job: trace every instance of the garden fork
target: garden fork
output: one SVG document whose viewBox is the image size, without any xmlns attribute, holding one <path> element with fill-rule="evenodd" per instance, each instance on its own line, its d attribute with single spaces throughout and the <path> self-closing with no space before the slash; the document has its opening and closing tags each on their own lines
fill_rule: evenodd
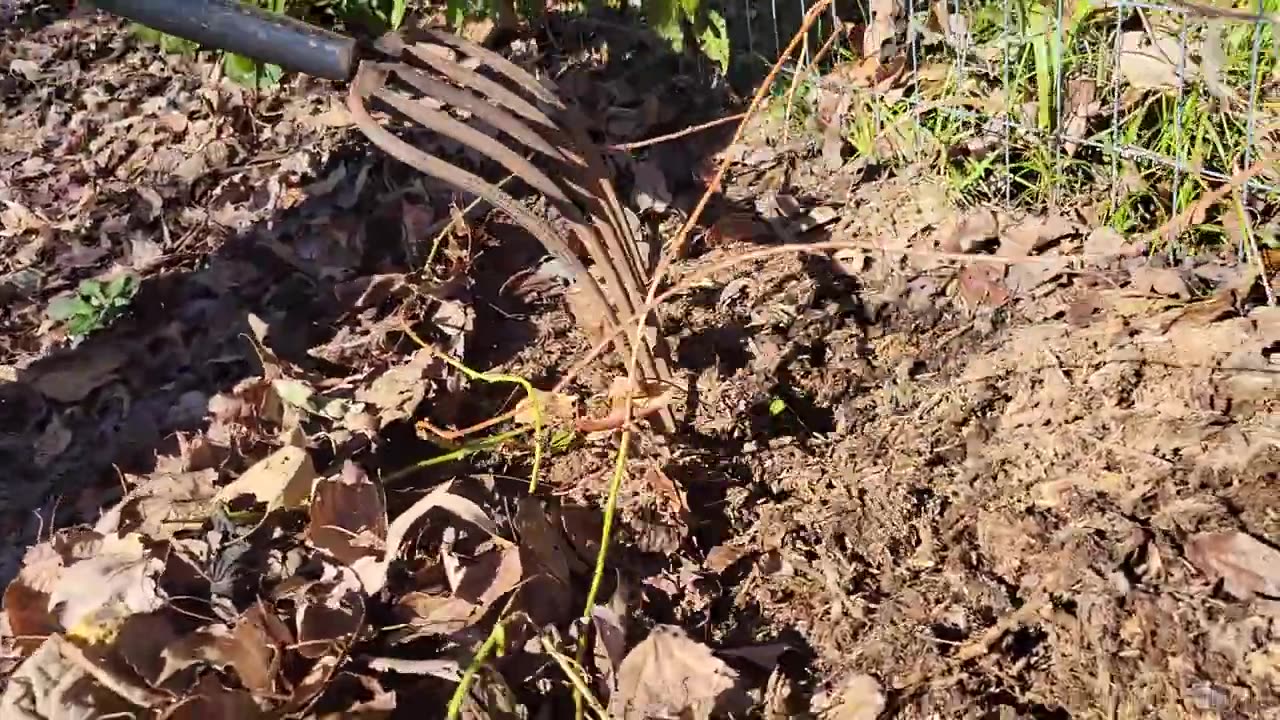
<svg viewBox="0 0 1280 720">
<path fill-rule="evenodd" d="M 480 198 L 507 214 L 570 269 L 573 292 L 582 291 L 588 307 L 574 312 L 589 337 L 621 331 L 623 350 L 630 350 L 630 334 L 619 326 L 644 308 L 645 263 L 631 222 L 617 197 L 599 148 L 589 139 L 585 119 L 528 72 L 501 55 L 448 32 L 427 29 L 421 42 L 408 43 L 392 33 L 365 48 L 352 38 L 230 0 L 95 0 L 95 6 L 173 35 L 317 77 L 349 82 L 348 106 L 357 128 L 383 151 L 423 173 Z M 564 235 L 549 221 L 481 175 L 444 160 L 405 138 L 415 129 L 424 128 L 465 145 L 518 178 L 549 201 L 593 262 L 589 270 Z M 648 327 L 638 349 L 642 374 L 663 384 L 672 381 L 663 343 L 655 329 Z M 390 113 L 377 116 L 370 110 L 372 101 Z M 669 411 L 660 419 L 669 429 L 673 422 Z"/>
</svg>

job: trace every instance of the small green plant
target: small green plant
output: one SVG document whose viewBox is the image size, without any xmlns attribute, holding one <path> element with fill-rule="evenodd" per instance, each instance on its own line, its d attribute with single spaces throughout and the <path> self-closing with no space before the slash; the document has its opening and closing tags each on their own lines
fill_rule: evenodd
<svg viewBox="0 0 1280 720">
<path fill-rule="evenodd" d="M 131 275 L 123 275 L 105 283 L 97 280 L 82 281 L 74 294 L 57 299 L 51 303 L 47 313 L 50 319 L 65 324 L 67 335 L 76 340 L 81 339 L 95 331 L 108 326 L 126 311 L 137 289 L 137 278 Z"/>
<path fill-rule="evenodd" d="M 775 397 L 771 399 L 768 408 L 768 412 L 771 417 L 775 417 L 781 414 L 787 410 L 787 404 L 781 397 Z"/>
</svg>

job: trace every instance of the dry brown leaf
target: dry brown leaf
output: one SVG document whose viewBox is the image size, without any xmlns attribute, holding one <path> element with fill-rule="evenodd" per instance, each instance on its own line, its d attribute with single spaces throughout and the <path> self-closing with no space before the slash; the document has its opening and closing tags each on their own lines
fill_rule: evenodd
<svg viewBox="0 0 1280 720">
<path fill-rule="evenodd" d="M 1184 299 L 1190 298 L 1191 292 L 1181 273 L 1174 269 L 1168 268 L 1159 268 L 1143 265 L 1131 271 L 1131 283 L 1133 288 L 1139 292 L 1178 297 Z"/>
<path fill-rule="evenodd" d="M 624 658 L 618 670 L 618 686 L 616 695 L 610 701 L 610 714 L 625 720 L 645 720 L 657 716 L 677 716 L 695 719 L 710 718 L 718 703 L 736 687 L 737 672 L 713 654 L 710 648 L 689 638 L 680 627 L 660 624 Z"/>
<path fill-rule="evenodd" d="M 433 508 L 440 508 L 485 531 L 501 544 L 507 543 L 498 536 L 498 527 L 478 505 L 466 498 L 450 492 L 453 482 L 442 484 L 420 499 L 393 521 L 388 528 L 385 555 L 381 560 L 371 556 L 361 558 L 352 565 L 352 569 L 358 576 L 367 593 L 375 593 L 385 585 L 388 566 L 399 554 L 405 539 L 414 525 Z"/>
<path fill-rule="evenodd" d="M 962 215 L 952 215 L 936 230 L 935 241 L 937 247 L 947 252 L 974 252 L 980 245 L 997 237 L 999 233 L 999 220 L 996 213 L 988 208 L 979 208 Z"/>
<path fill-rule="evenodd" d="M 133 614 L 157 610 L 166 603 L 155 580 L 164 569 L 164 560 L 150 555 L 138 534 L 122 536 L 106 535 L 93 555 L 78 561 L 64 569 L 49 592 L 49 607 L 58 612 L 60 625 L 72 634 L 91 640 L 109 636 L 123 619 Z"/>
<path fill-rule="evenodd" d="M 896 18 L 898 7 L 898 0 L 872 0 L 870 6 L 871 20 L 865 29 L 862 40 L 862 49 L 865 56 L 870 57 L 878 57 L 884 45 L 894 39 Z"/>
<path fill-rule="evenodd" d="M 1122 32 L 1118 59 L 1120 74 L 1131 86 L 1141 89 L 1176 89 L 1185 82 L 1190 82 L 1198 73 L 1196 63 L 1188 56 L 1177 37 L 1160 33 L 1153 41 L 1145 30 Z M 1180 81 L 1179 76 L 1180 67 L 1184 80 Z"/>
<path fill-rule="evenodd" d="M 625 642 L 626 634 L 620 615 L 609 607 L 599 605 L 593 608 L 591 618 L 594 629 L 594 646 L 595 666 L 600 673 L 604 687 L 608 690 L 603 699 L 608 702 L 616 691 L 617 674 L 626 656 Z"/>
<path fill-rule="evenodd" d="M 51 540 L 32 547 L 25 554 L 21 571 L 5 590 L 4 605 L 10 632 L 17 636 L 42 636 L 59 630 L 57 619 L 50 607 L 49 598 L 67 566 L 96 555 L 102 546 L 102 535 L 83 529 L 70 529 L 58 532 Z"/>
<path fill-rule="evenodd" d="M 326 662 L 340 658 L 353 639 L 364 629 L 367 619 L 366 596 L 361 587 L 360 579 L 352 569 L 343 565 L 323 563 L 323 579 L 289 586 L 287 591 L 277 591 L 276 600 L 291 599 L 296 609 L 294 616 L 296 642 L 290 647 L 302 657 L 317 661 L 311 672 L 321 672 L 321 666 L 334 667 Z M 297 688 L 291 702 L 298 702 L 302 694 L 320 690 L 319 686 L 305 690 Z M 324 678 L 307 676 L 304 686 L 313 681 L 323 684 Z"/>
<path fill-rule="evenodd" d="M 519 501 L 514 521 L 520 546 L 529 549 L 542 570 L 561 583 L 568 585 L 571 569 L 585 570 L 585 566 L 579 563 L 572 567 L 575 558 L 570 552 L 568 541 L 557 527 L 551 523 L 541 502 L 531 496 L 522 496 Z"/>
<path fill-rule="evenodd" d="M 230 627 L 222 624 L 207 625 L 164 650 L 164 666 L 159 675 L 158 682 L 162 683 L 177 672 L 196 663 L 203 663 L 224 671 L 233 670 L 244 686 L 257 695 L 270 695 L 276 692 L 277 676 L 283 653 L 281 641 L 288 642 L 290 635 L 284 624 L 259 602 L 253 606 Z"/>
<path fill-rule="evenodd" d="M 351 565 L 364 556 L 381 556 L 388 529 L 384 494 L 380 484 L 372 482 L 366 473 L 355 463 L 347 460 L 340 475 L 318 481 L 314 487 L 310 504 L 307 537 L 311 543 L 329 553 L 342 563 Z"/>
<path fill-rule="evenodd" d="M 468 627 L 481 617 L 482 612 L 475 604 L 457 597 L 419 592 L 409 592 L 397 604 L 397 616 L 410 625 L 419 633 L 426 634 L 450 635 Z"/>
<path fill-rule="evenodd" d="M 221 502 L 229 502 L 243 495 L 253 496 L 258 502 L 267 504 L 269 511 L 280 507 L 288 509 L 304 507 L 311 497 L 313 484 L 316 479 L 316 472 L 309 454 L 305 449 L 293 446 L 285 446 L 253 465 L 234 481 L 221 489 L 215 499 Z"/>
<path fill-rule="evenodd" d="M 472 603 L 483 611 L 512 590 L 519 584 L 523 576 L 523 570 L 519 548 L 512 544 L 505 544 L 474 557 L 451 579 L 455 596 Z"/>
<path fill-rule="evenodd" d="M 123 698 L 99 684 L 89 672 L 72 658 L 73 649 L 68 641 L 57 634 L 47 639 L 31 657 L 27 658 L 7 680 L 0 702 L 0 716 L 8 720 L 87 720 L 106 717 L 119 713 L 121 717 L 130 715 L 137 709 Z"/>
<path fill-rule="evenodd" d="M 1046 216 L 1035 216 L 1024 219 L 1007 227 L 1000 233 L 1001 239 L 997 254 L 1008 257 L 1022 257 L 1039 253 L 1048 245 L 1078 231 L 1080 225 L 1065 216 L 1057 214 Z"/>
<path fill-rule="evenodd" d="M 984 306 L 998 307 L 1009 301 L 1010 294 L 1002 281 L 1005 271 L 1005 267 L 982 263 L 964 266 L 958 276 L 960 295 L 970 307 Z"/>
<path fill-rule="evenodd" d="M 853 674 L 844 681 L 838 689 L 826 697 L 814 697 L 814 710 L 820 720 L 875 720 L 886 707 L 886 699 L 879 682 L 873 677 L 863 674 Z"/>
<path fill-rule="evenodd" d="M 716 573 L 721 573 L 747 554 L 748 550 L 730 545 L 718 545 L 709 551 L 704 561 L 704 566 L 709 570 Z"/>
<path fill-rule="evenodd" d="M 253 694 L 243 689 L 225 687 L 212 673 L 201 677 L 199 684 L 191 691 L 190 696 L 176 703 L 171 712 L 164 714 L 165 720 L 264 720 L 278 716 L 260 707 Z"/>
<path fill-rule="evenodd" d="M 206 519 L 209 502 L 216 494 L 214 484 L 219 474 L 214 469 L 176 474 L 156 473 L 144 478 L 133 478 L 139 483 L 124 499 L 101 517 L 95 527 L 96 531 L 103 534 L 137 533 L 152 539 L 168 539 L 181 530 L 199 526 Z"/>
<path fill-rule="evenodd" d="M 1063 149 L 1068 156 L 1074 156 L 1080 146 L 1082 140 L 1086 138 L 1089 121 L 1103 112 L 1103 104 L 1097 97 L 1097 86 L 1095 80 L 1088 78 L 1072 78 L 1068 83 L 1067 115 L 1064 132 L 1065 138 Z"/>
<path fill-rule="evenodd" d="M 430 380 L 437 378 L 444 364 L 430 349 L 422 348 L 403 364 L 388 370 L 374 380 L 368 387 L 362 388 L 354 395 L 357 401 L 371 405 L 378 410 L 380 424 L 384 426 L 392 422 L 410 417 L 431 388 Z"/>
<path fill-rule="evenodd" d="M 1226 109 L 1231 110 L 1237 106 L 1239 99 L 1226 80 L 1226 71 L 1230 61 L 1223 46 L 1223 33 L 1225 22 L 1219 19 L 1211 19 L 1206 21 L 1205 29 L 1201 39 L 1200 55 L 1202 60 L 1201 77 L 1206 87 L 1213 96 L 1223 101 Z"/>
<path fill-rule="evenodd" d="M 1103 226 L 1093 229 L 1084 240 L 1084 251 L 1087 256 L 1111 257 L 1129 254 L 1132 245 L 1122 234 L 1112 228 Z"/>
<path fill-rule="evenodd" d="M 1186 547 L 1187 557 L 1194 565 L 1214 581 L 1221 580 L 1226 591 L 1239 599 L 1247 600 L 1258 594 L 1280 597 L 1280 551 L 1243 532 L 1225 532 L 1221 533 L 1202 533 L 1192 537 Z"/>
</svg>

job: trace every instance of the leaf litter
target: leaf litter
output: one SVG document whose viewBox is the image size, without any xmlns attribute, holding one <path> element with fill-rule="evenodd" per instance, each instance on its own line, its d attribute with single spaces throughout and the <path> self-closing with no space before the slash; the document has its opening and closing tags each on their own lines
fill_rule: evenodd
<svg viewBox="0 0 1280 720">
<path fill-rule="evenodd" d="M 4 718 L 102 717 L 116 712 L 181 717 L 386 716 L 446 705 L 463 677 L 474 677 L 464 716 L 567 716 L 574 672 L 610 717 L 958 717 L 982 712 L 1082 716 L 1106 707 L 1123 717 L 1200 712 L 1259 717 L 1276 707 L 1277 500 L 1276 318 L 1222 256 L 1167 263 L 1142 257 L 1142 244 L 1072 213 L 1024 216 L 986 208 L 958 210 L 928 176 L 861 180 L 824 127 L 817 142 L 784 148 L 759 139 L 736 155 L 725 197 L 772 197 L 773 208 L 733 209 L 679 272 L 691 272 L 780 232 L 844 234 L 883 247 L 971 255 L 964 264 L 846 249 L 817 260 L 780 256 L 717 272 L 673 301 L 675 359 L 695 393 L 632 384 L 607 364 L 556 391 L 550 385 L 588 346 L 548 280 L 506 272 L 485 297 L 482 244 L 502 223 L 462 218 L 443 278 L 408 269 L 434 217 L 452 217 L 450 195 L 410 183 L 388 192 L 395 169 L 378 161 L 339 160 L 345 123 L 331 93 L 285 92 L 265 100 L 200 81 L 198 60 L 161 58 L 132 46 L 111 27 L 73 19 L 21 40 L 21 82 L 47 82 L 56 61 L 49 39 L 65 35 L 119 49 L 117 58 L 67 82 L 79 105 L 39 92 L 6 111 L 4 226 L 4 286 L 28 293 L 4 312 L 5 406 L 23 409 L 2 450 L 39 437 L 47 460 L 19 477 L 102 476 L 83 487 L 52 486 L 86 514 L 56 515 L 33 533 L 5 517 L 17 563 L 3 598 Z M 164 316 L 144 309 L 73 350 L 37 311 L 59 293 L 126 263 L 156 285 L 167 271 L 189 272 L 189 288 L 156 289 Z M 484 369 L 538 379 L 532 399 L 464 380 L 440 357 L 470 358 L 501 340 L 478 320 L 485 302 L 508 295 L 525 304 L 539 340 Z M 595 567 L 626 395 L 641 416 L 672 407 L 688 425 L 668 439 L 645 432 L 624 473 L 613 546 L 599 577 Z M 876 50 L 857 82 L 894 93 L 901 77 L 898 6 L 877 2 L 860 41 Z M 629 194 L 648 214 L 679 213 L 688 190 L 658 162 L 643 162 Z M 613 140 L 629 139 L 680 113 L 617 84 Z M 515 437 L 475 451 L 466 432 L 437 436 L 431 427 L 463 427 L 509 410 Z M 1163 88 L 1171 79 L 1137 37 L 1128 82 Z M 277 118 L 265 146 L 246 143 L 232 120 L 266 112 Z M 526 492 L 534 425 L 546 429 L 541 493 Z M 1097 111 L 1090 87 L 1069 87 L 1068 117 L 1077 126 Z M 936 31 L 949 43 L 967 43 L 968 27 L 939 4 Z M 139 96 L 141 113 L 94 91 L 108 77 Z M 69 118 L 72 138 L 53 144 L 36 108 Z M 38 507 L 43 493 L 5 497 L 16 507 Z M 71 168 L 88 156 L 92 188 Z M 430 351 L 409 340 L 404 327 L 431 339 Z M 833 118 L 848 111 L 839 95 L 827 100 Z M 603 592 L 582 612 L 593 583 Z"/>
</svg>

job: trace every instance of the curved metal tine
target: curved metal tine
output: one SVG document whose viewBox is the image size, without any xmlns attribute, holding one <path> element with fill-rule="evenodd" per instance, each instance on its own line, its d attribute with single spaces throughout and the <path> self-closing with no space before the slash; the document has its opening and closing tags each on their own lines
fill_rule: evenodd
<svg viewBox="0 0 1280 720">
<path fill-rule="evenodd" d="M 553 180 L 522 156 L 503 145 L 493 138 L 454 118 L 446 112 L 427 108 L 423 103 L 384 86 L 375 90 L 372 96 L 393 108 L 398 112 L 430 130 L 437 132 L 473 149 L 501 165 L 539 192 L 556 202 L 573 208 L 565 212 L 580 212 L 559 186 Z"/>
<path fill-rule="evenodd" d="M 428 97 L 469 112 L 485 123 L 551 159 L 573 164 L 577 158 L 572 159 L 504 108 L 468 90 L 454 86 L 431 77 L 427 73 L 403 63 L 395 63 L 389 67 L 404 82 Z"/>
<path fill-rule="evenodd" d="M 612 231 L 613 236 L 611 245 L 616 246 L 615 252 L 626 259 L 628 273 L 631 277 L 630 285 L 636 286 L 633 304 L 637 308 L 642 307 L 646 274 L 643 270 L 645 265 L 638 244 L 624 210 L 609 179 L 607 168 L 602 156 L 594 145 L 588 145 L 584 150 L 584 156 L 588 163 L 586 181 L 597 191 L 590 194 L 591 205 L 589 211 L 593 217 L 602 218 Z M 579 126 L 574 126 L 574 135 L 580 140 L 591 143 Z"/>
<path fill-rule="evenodd" d="M 573 178 L 582 171 L 583 160 L 576 154 L 562 147 L 555 146 L 535 130 L 522 122 L 504 108 L 476 94 L 433 78 L 419 69 L 401 63 L 379 64 L 394 72 L 399 79 L 432 100 L 437 100 L 471 112 L 481 121 L 521 142 L 555 162 L 563 163 L 566 167 L 559 169 L 567 171 L 560 181 L 572 198 L 578 198 L 577 206 L 583 204 L 581 199 L 593 197 Z"/>
<path fill-rule="evenodd" d="M 365 106 L 365 98 L 383 89 L 387 76 L 386 70 L 371 63 L 361 66 L 350 87 L 347 106 L 357 127 L 371 142 L 389 155 L 429 176 L 482 198 L 508 215 L 537 239 L 548 251 L 566 263 L 577 282 L 600 309 L 610 331 L 620 326 L 620 318 L 601 287 L 572 249 L 551 225 L 535 215 L 517 200 L 482 178 L 425 152 L 401 139 L 375 121 Z M 669 378 L 665 362 L 660 369 L 653 347 L 643 337 L 637 349 L 643 372 L 652 378 Z M 589 226 L 577 224 L 585 243 L 597 254 L 600 249 L 599 242 Z M 633 342 L 630 333 L 623 332 L 618 345 L 619 352 L 629 353 Z M 612 276 L 612 282 L 618 283 L 616 267 L 606 259 L 603 270 Z"/>
<path fill-rule="evenodd" d="M 608 303 L 599 286 L 575 253 L 550 225 L 527 209 L 517 200 L 482 178 L 430 154 L 402 140 L 373 119 L 365 106 L 365 95 L 375 92 L 381 87 L 381 78 L 373 77 L 366 67 L 361 67 L 348 95 L 348 108 L 357 127 L 369 140 L 389 155 L 427 175 L 483 198 L 491 204 L 505 212 L 535 237 L 550 252 L 567 264 L 576 279 L 583 283 L 593 302 L 599 302 L 611 327 L 618 327 L 619 320 L 612 306 Z"/>
<path fill-rule="evenodd" d="M 509 89 L 475 71 L 457 64 L 419 45 L 414 45 L 407 48 L 410 55 L 461 86 L 468 87 L 489 97 L 490 101 L 495 102 L 527 120 L 552 131 L 560 131 L 555 122 L 539 109 Z"/>
<path fill-rule="evenodd" d="M 563 101 L 539 82 L 537 78 L 502 55 L 457 35 L 436 29 L 427 29 L 426 34 L 438 42 L 458 50 L 479 59 L 494 70 L 526 89 L 543 102 L 559 110 L 566 109 Z"/>
</svg>

